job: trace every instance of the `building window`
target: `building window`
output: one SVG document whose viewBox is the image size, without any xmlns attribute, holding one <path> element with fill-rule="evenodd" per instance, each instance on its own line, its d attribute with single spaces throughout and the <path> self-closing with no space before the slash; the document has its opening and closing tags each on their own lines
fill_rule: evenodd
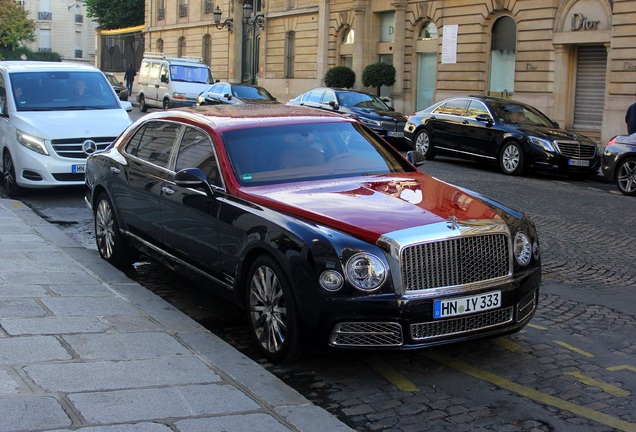
<svg viewBox="0 0 636 432">
<path fill-rule="evenodd" d="M 381 37 L 380 42 L 393 42 L 394 35 L 395 31 L 395 12 L 388 12 L 381 14 Z"/>
<path fill-rule="evenodd" d="M 185 55 L 186 47 L 186 43 L 185 36 L 184 38 L 183 36 L 179 38 L 178 43 L 178 57 L 184 57 Z"/>
<path fill-rule="evenodd" d="M 38 35 L 38 42 L 39 48 L 38 46 L 39 51 L 51 52 L 52 51 L 51 46 L 51 30 L 49 29 L 40 29 Z"/>
<path fill-rule="evenodd" d="M 82 44 L 82 34 L 80 31 L 76 31 L 75 34 L 75 58 L 81 58 L 83 57 Z"/>
<path fill-rule="evenodd" d="M 204 3 L 204 14 L 208 14 L 213 13 L 213 1 L 211 0 L 205 0 Z"/>
<path fill-rule="evenodd" d="M 189 16 L 188 15 L 188 0 L 180 0 L 179 7 L 179 15 L 181 18 Z"/>
<path fill-rule="evenodd" d="M 75 23 L 83 23 L 84 19 L 83 21 L 83 15 L 79 14 L 75 14 Z"/>
<path fill-rule="evenodd" d="M 159 38 L 156 42 L 156 48 L 157 52 L 163 53 L 164 45 L 163 39 Z"/>
<path fill-rule="evenodd" d="M 489 93 L 490 95 L 504 97 L 508 98 L 513 96 L 514 92 L 515 69 L 516 53 L 516 24 L 513 18 L 505 16 L 496 20 L 492 30 Z"/>
<path fill-rule="evenodd" d="M 419 40 L 430 40 L 437 39 L 438 37 L 438 32 L 437 28 L 432 22 L 428 22 L 428 23 L 421 27 L 420 30 L 418 37 Z"/>
<path fill-rule="evenodd" d="M 52 19 L 52 12 L 38 12 L 38 20 L 43 21 L 51 21 Z"/>
<path fill-rule="evenodd" d="M 205 64 L 210 65 L 211 65 L 211 35 L 207 34 L 203 37 L 202 52 L 202 57 Z"/>
<path fill-rule="evenodd" d="M 285 50 L 285 78 L 294 78 L 295 56 L 295 32 L 291 31 L 286 33 Z"/>
<path fill-rule="evenodd" d="M 165 20 L 165 0 L 158 0 L 157 3 L 157 20 Z"/>
</svg>

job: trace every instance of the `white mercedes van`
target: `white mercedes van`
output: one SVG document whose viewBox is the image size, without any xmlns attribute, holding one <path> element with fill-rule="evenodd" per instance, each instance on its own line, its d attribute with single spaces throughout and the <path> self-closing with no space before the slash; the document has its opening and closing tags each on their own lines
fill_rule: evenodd
<svg viewBox="0 0 636 432">
<path fill-rule="evenodd" d="M 215 82 L 208 66 L 204 64 L 201 58 L 176 57 L 167 57 L 162 53 L 155 53 L 149 52 L 144 54 L 138 76 L 138 92 L 137 99 L 141 111 L 146 112 L 149 106 L 166 109 L 177 107 L 191 106 L 195 105 L 198 96 Z"/>
<path fill-rule="evenodd" d="M 24 188 L 45 188 L 70 185 L 84 185 L 85 162 L 88 155 L 106 148 L 131 122 L 128 112 L 132 109 L 131 103 L 120 101 L 112 87 L 100 70 L 92 66 L 68 62 L 0 61 L 0 150 L 2 157 L 3 184 L 9 197 L 14 197 L 24 192 Z"/>
</svg>

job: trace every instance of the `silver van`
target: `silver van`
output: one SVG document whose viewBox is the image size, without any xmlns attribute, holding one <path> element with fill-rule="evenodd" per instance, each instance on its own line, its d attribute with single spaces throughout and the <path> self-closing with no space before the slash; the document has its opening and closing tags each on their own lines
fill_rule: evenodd
<svg viewBox="0 0 636 432">
<path fill-rule="evenodd" d="M 149 106 L 166 109 L 177 107 L 191 106 L 195 105 L 198 95 L 214 83 L 212 74 L 208 66 L 203 63 L 202 59 L 185 57 L 181 58 L 167 57 L 162 53 L 145 53 L 138 75 L 138 100 L 141 112 L 146 112 Z"/>
</svg>

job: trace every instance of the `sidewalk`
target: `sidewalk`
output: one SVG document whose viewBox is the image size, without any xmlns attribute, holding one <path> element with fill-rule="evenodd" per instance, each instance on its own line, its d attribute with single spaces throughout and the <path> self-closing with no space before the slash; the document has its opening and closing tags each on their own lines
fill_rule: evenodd
<svg viewBox="0 0 636 432">
<path fill-rule="evenodd" d="M 19 201 L 0 199 L 0 431 L 64 431 L 77 430 L 89 432 L 302 431 L 345 431 L 350 429 L 326 411 L 314 405 L 267 371 L 154 294 L 129 279 L 122 273 L 42 219 Z"/>
</svg>

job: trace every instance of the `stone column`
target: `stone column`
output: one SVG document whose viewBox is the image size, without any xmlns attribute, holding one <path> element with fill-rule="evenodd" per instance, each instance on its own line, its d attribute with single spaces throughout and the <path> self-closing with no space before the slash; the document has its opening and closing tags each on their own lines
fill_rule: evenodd
<svg viewBox="0 0 636 432">
<path fill-rule="evenodd" d="M 404 87 L 403 83 L 404 79 L 405 57 L 406 29 L 406 0 L 397 0 L 391 4 L 395 7 L 395 20 L 394 24 L 395 30 L 393 41 L 393 65 L 396 70 L 396 81 L 392 90 L 392 98 L 394 107 L 399 111 L 403 111 L 404 99 Z"/>
<path fill-rule="evenodd" d="M 366 57 L 365 52 L 369 49 L 367 38 L 367 24 L 366 20 L 367 0 L 355 0 L 352 5 L 352 10 L 354 13 L 354 21 L 352 27 L 355 33 L 354 48 L 352 63 L 352 68 L 356 76 L 356 81 L 355 88 L 361 88 L 362 86 L 361 79 L 363 70 L 366 65 Z"/>
</svg>

